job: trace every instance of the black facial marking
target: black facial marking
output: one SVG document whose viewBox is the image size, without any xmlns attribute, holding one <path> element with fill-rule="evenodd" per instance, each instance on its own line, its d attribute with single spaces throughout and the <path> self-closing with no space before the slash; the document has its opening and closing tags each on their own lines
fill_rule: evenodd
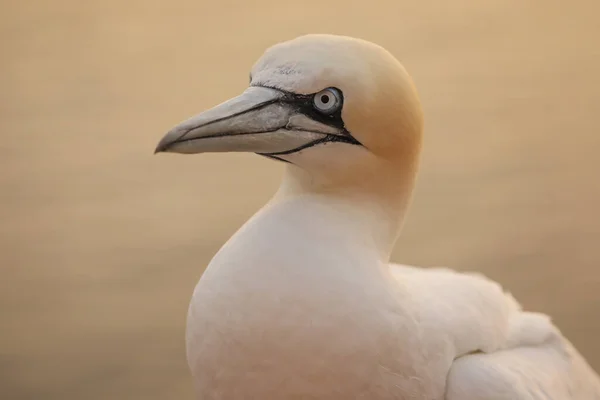
<svg viewBox="0 0 600 400">
<path fill-rule="evenodd" d="M 341 105 L 336 111 L 330 114 L 326 114 L 315 109 L 313 102 L 314 96 L 320 92 L 306 95 L 294 93 L 275 88 L 286 95 L 278 101 L 293 105 L 296 111 L 314 120 L 324 124 L 338 129 L 343 130 L 344 134 L 351 136 L 350 132 L 347 131 L 341 114 L 343 106 L 343 93 L 338 89 L 336 89 L 340 94 Z M 323 99 L 321 100 L 326 103 L 331 100 L 328 95 L 322 95 L 322 97 L 328 97 L 327 101 Z"/>
<path fill-rule="evenodd" d="M 339 92 L 341 104 L 335 112 L 328 114 L 321 112 L 315 108 L 313 102 L 314 96 L 321 92 L 304 95 L 283 90 L 279 88 L 256 84 L 252 86 L 261 86 L 280 91 L 286 95 L 282 98 L 278 99 L 276 102 L 284 103 L 293 106 L 297 112 L 323 124 L 339 129 L 342 134 L 331 134 L 293 149 L 281 152 L 271 153 L 257 153 L 259 155 L 285 162 L 290 162 L 277 156 L 288 155 L 320 144 L 338 142 L 362 146 L 362 144 L 352 136 L 350 132 L 346 129 L 345 124 L 342 118 L 343 99 L 343 92 L 337 88 L 333 88 Z M 321 101 L 326 104 L 331 100 L 328 95 L 322 94 Z"/>
<path fill-rule="evenodd" d="M 272 153 L 257 153 L 265 156 L 279 159 L 277 156 L 287 155 L 295 153 L 299 151 L 307 149 L 320 144 L 338 142 L 343 143 L 347 143 L 356 145 L 360 145 L 360 143 L 350 136 L 328 135 L 324 137 L 305 144 L 293 149 L 285 151 Z"/>
<path fill-rule="evenodd" d="M 288 163 L 293 164 L 289 161 L 273 155 L 265 153 L 255 153 L 257 154 L 264 157 L 278 161 L 285 162 L 283 163 Z"/>
</svg>

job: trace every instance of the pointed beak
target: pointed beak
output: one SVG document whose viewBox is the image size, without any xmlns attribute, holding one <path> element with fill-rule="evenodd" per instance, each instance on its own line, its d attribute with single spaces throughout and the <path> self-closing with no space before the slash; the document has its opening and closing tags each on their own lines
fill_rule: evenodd
<svg viewBox="0 0 600 400">
<path fill-rule="evenodd" d="M 301 113 L 292 96 L 287 93 L 274 89 L 262 87 L 250 87 L 238 96 L 181 123 L 169 131 L 162 139 L 156 148 L 155 153 L 164 152 L 192 154 L 210 152 L 253 152 L 266 155 L 287 154 L 300 150 L 320 141 L 326 141 L 327 137 L 343 135 L 340 129 L 318 122 Z"/>
</svg>

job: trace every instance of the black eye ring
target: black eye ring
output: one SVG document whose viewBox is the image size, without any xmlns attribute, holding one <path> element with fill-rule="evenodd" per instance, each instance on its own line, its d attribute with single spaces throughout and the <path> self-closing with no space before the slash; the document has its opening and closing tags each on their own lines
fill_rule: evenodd
<svg viewBox="0 0 600 400">
<path fill-rule="evenodd" d="M 343 98 L 341 92 L 336 88 L 331 87 L 323 90 L 317 93 L 313 97 L 313 106 L 318 112 L 329 115 L 339 110 L 343 103 Z"/>
</svg>

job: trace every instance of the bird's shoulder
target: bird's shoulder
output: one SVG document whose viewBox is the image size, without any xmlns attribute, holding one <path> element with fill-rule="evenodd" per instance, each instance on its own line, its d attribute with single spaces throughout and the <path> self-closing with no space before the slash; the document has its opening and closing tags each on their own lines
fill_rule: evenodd
<svg viewBox="0 0 600 400">
<path fill-rule="evenodd" d="M 505 292 L 499 284 L 480 274 L 459 272 L 446 268 L 420 268 L 396 264 L 391 264 L 392 275 L 409 290 L 422 318 L 422 323 L 430 329 L 443 330 L 455 348 L 455 355 L 458 356 L 476 351 L 491 352 L 503 347 L 508 339 L 511 320 L 521 312 L 521 307 L 510 294 Z"/>
</svg>

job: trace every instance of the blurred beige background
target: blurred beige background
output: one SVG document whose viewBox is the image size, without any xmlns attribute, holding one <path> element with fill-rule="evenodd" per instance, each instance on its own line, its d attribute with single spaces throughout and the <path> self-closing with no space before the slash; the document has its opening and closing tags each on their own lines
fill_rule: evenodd
<svg viewBox="0 0 600 400">
<path fill-rule="evenodd" d="M 153 156 L 154 145 L 172 125 L 245 89 L 250 66 L 268 45 L 309 32 L 349 34 L 378 42 L 400 58 L 417 81 L 428 119 L 422 170 L 413 207 L 393 259 L 398 262 L 479 270 L 504 284 L 528 308 L 549 313 L 596 369 L 600 368 L 600 121 L 600 44 L 599 3 L 593 0 L 555 1 L 492 0 L 472 1 L 260 1 L 254 2 L 173 0 L 166 2 L 101 0 L 1 1 L 0 6 L 0 395 L 1 399 L 190 399 L 192 394 L 184 353 L 184 325 L 190 293 L 208 261 L 221 245 L 275 191 L 283 166 L 252 155 Z"/>
</svg>

